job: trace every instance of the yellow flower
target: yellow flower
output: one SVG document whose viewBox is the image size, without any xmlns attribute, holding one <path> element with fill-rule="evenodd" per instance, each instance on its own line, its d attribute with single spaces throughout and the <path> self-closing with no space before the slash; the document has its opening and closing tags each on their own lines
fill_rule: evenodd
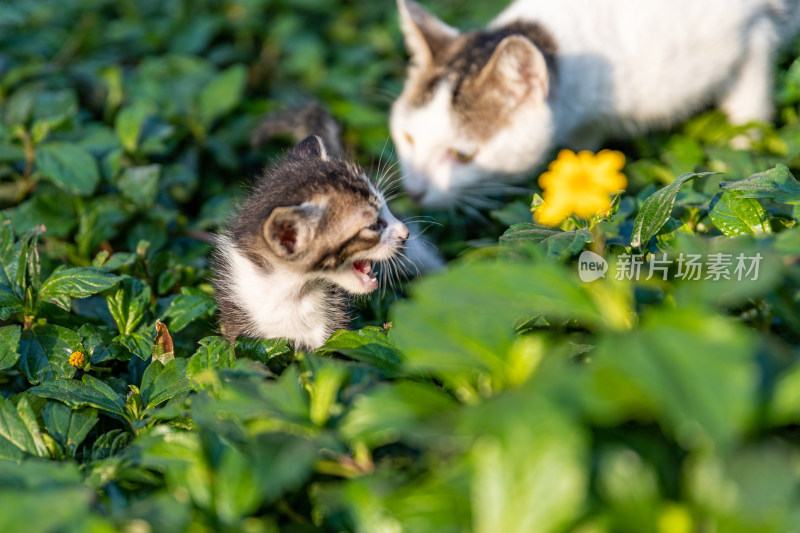
<svg viewBox="0 0 800 533">
<path fill-rule="evenodd" d="M 69 364 L 76 368 L 82 368 L 85 363 L 85 354 L 80 351 L 75 351 L 70 355 L 69 360 Z"/>
<path fill-rule="evenodd" d="M 611 194 L 624 190 L 627 185 L 626 177 L 620 172 L 625 163 L 625 156 L 618 151 L 603 150 L 596 154 L 588 151 L 582 151 L 576 154 L 570 150 L 562 150 L 555 161 L 550 164 L 548 170 L 539 176 L 539 184 L 543 191 L 543 203 L 534 209 L 534 218 L 537 223 L 552 226 L 558 225 L 572 214 L 587 219 L 610 208 L 612 202 Z"/>
</svg>

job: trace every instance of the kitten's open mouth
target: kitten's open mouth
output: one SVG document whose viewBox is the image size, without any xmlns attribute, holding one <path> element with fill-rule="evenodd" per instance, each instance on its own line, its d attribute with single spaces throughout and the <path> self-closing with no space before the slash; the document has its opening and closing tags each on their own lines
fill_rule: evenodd
<svg viewBox="0 0 800 533">
<path fill-rule="evenodd" d="M 367 260 L 355 260 L 352 265 L 353 272 L 365 288 L 370 290 L 374 289 L 378 286 L 378 282 L 372 269 L 371 261 Z"/>
</svg>

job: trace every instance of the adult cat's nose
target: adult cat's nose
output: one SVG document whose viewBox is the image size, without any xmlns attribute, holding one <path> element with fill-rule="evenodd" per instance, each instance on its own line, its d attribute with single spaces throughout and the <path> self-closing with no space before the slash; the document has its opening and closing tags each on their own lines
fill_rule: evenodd
<svg viewBox="0 0 800 533">
<path fill-rule="evenodd" d="M 403 182 L 403 186 L 408 196 L 416 203 L 420 203 L 425 196 L 428 188 L 428 182 L 415 170 L 410 170 L 404 175 Z"/>
<path fill-rule="evenodd" d="M 407 193 L 410 198 L 416 203 L 420 203 L 422 199 L 423 199 L 425 195 L 425 191 L 423 190 L 408 190 L 407 188 Z"/>
</svg>

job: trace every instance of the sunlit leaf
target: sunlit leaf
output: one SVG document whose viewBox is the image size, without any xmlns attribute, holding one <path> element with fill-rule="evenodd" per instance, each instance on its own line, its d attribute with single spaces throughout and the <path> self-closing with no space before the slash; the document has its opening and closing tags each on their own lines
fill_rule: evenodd
<svg viewBox="0 0 800 533">
<path fill-rule="evenodd" d="M 649 243 L 650 239 L 657 234 L 660 229 L 670 217 L 676 197 L 682 185 L 693 178 L 714 174 L 709 172 L 697 173 L 692 172 L 681 175 L 670 184 L 660 189 L 647 198 L 642 205 L 634 221 L 633 231 L 631 237 L 631 246 L 635 248 L 641 248 Z"/>
<path fill-rule="evenodd" d="M 754 234 L 767 233 L 771 232 L 766 213 L 764 209 L 756 199 L 747 197 L 744 193 L 736 191 L 725 191 L 712 202 L 709 215 L 715 226 L 727 236 L 732 236 L 750 233 Z"/>
</svg>

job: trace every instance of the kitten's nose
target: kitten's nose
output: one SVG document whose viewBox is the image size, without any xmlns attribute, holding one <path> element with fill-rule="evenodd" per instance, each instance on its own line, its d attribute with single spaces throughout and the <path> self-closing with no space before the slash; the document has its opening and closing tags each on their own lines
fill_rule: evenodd
<svg viewBox="0 0 800 533">
<path fill-rule="evenodd" d="M 401 223 L 398 223 L 393 232 L 395 238 L 403 243 L 408 239 L 409 235 L 409 231 L 406 225 Z"/>
</svg>

